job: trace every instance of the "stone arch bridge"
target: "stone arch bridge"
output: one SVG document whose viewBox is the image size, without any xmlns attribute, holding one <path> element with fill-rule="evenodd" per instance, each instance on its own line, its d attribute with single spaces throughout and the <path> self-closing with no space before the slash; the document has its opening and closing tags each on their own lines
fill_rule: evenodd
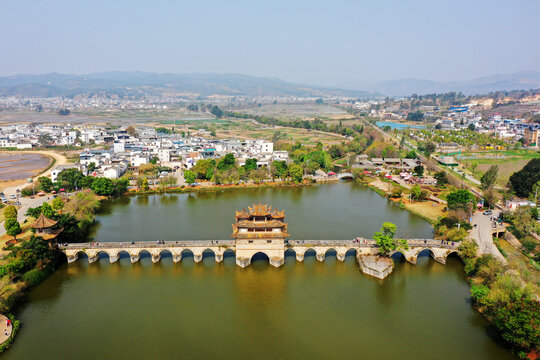
<svg viewBox="0 0 540 360">
<path fill-rule="evenodd" d="M 268 256 L 270 263 L 277 268 L 284 263 L 286 253 L 294 252 L 297 261 L 303 261 L 307 252 L 314 252 L 318 261 L 324 261 L 327 255 L 335 253 L 338 260 L 344 261 L 347 254 L 354 254 L 362 267 L 361 258 L 377 255 L 379 249 L 376 245 L 374 240 L 361 238 L 355 240 L 288 240 L 282 249 L 269 249 L 237 250 L 235 240 L 202 240 L 135 242 L 110 242 L 92 243 L 60 244 L 59 248 L 66 256 L 69 264 L 76 261 L 80 254 L 85 254 L 90 262 L 95 262 L 101 254 L 108 256 L 111 263 L 116 262 L 121 254 L 127 254 L 133 263 L 138 261 L 143 253 L 148 253 L 154 263 L 160 261 L 162 253 L 171 253 L 173 262 L 179 262 L 186 253 L 192 253 L 196 263 L 202 261 L 204 253 L 212 252 L 217 262 L 221 262 L 226 252 L 234 254 L 238 266 L 245 267 L 249 265 L 253 256 L 258 253 L 262 253 Z M 433 259 L 444 264 L 448 256 L 453 253 L 457 253 L 457 244 L 443 243 L 439 240 L 427 239 L 408 239 L 409 250 L 395 251 L 391 254 L 401 253 L 409 263 L 415 264 L 420 253 L 427 250 Z"/>
</svg>

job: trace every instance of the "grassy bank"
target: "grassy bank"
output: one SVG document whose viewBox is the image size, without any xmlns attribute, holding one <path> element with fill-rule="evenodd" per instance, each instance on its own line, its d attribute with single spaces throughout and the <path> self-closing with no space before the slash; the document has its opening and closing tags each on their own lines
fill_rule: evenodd
<svg viewBox="0 0 540 360">
<path fill-rule="evenodd" d="M 159 188 L 150 189 L 146 191 L 138 189 L 136 190 L 129 190 L 124 194 L 128 195 L 141 194 L 147 194 L 180 193 L 214 192 L 229 189 L 253 189 L 279 187 L 296 187 L 311 186 L 320 183 L 305 180 L 302 183 L 296 183 L 291 181 L 275 182 L 265 182 L 257 184 L 254 183 L 250 184 L 224 184 L 204 186 L 194 186 L 168 187 L 163 189 Z M 329 181 L 322 181 L 321 183 L 331 182 Z M 340 181 L 337 180 L 333 182 Z"/>
</svg>

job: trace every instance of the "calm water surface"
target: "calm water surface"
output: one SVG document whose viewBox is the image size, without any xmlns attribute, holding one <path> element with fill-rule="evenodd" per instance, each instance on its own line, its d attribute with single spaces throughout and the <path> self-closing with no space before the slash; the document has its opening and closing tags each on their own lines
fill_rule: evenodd
<svg viewBox="0 0 540 360">
<path fill-rule="evenodd" d="M 395 271 L 384 281 L 362 275 L 353 255 L 340 262 L 329 252 L 324 263 L 317 262 L 314 254 L 307 254 L 304 263 L 297 263 L 290 253 L 283 267 L 275 269 L 264 259 L 256 259 L 245 270 L 236 266 L 234 257 L 227 257 L 217 265 L 210 253 L 198 264 L 188 257 L 175 265 L 170 257 L 163 256 L 160 263 L 152 264 L 149 255 L 134 264 L 126 257 L 111 265 L 106 257 L 91 265 L 84 259 L 63 267 L 30 293 L 29 300 L 16 314 L 24 323 L 12 349 L 4 354 L 5 359 L 171 359 L 175 358 L 198 359 L 329 359 L 514 359 L 492 336 L 485 321 L 471 309 L 468 299 L 468 289 L 460 260 L 450 257 L 446 265 L 439 264 L 427 257 L 420 257 L 416 266 L 397 260 Z M 357 235 L 371 236 L 384 220 L 394 221 L 403 235 L 420 237 L 432 235 L 430 226 L 370 191 L 353 184 L 335 184 L 301 189 L 272 189 L 200 195 L 171 195 L 121 199 L 110 205 L 99 218 L 100 226 L 95 235 L 97 241 L 200 239 L 226 239 L 230 234 L 233 211 L 259 200 L 285 209 L 292 239 L 347 239 Z"/>
</svg>

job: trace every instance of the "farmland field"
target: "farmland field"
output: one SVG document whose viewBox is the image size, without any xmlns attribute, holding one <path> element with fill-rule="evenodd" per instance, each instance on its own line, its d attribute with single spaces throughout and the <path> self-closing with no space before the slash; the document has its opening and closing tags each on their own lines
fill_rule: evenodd
<svg viewBox="0 0 540 360">
<path fill-rule="evenodd" d="M 257 123 L 253 120 L 248 119 L 228 118 L 221 118 L 223 119 L 178 121 L 174 122 L 166 121 L 151 124 L 154 126 L 163 126 L 169 128 L 174 127 L 176 131 L 185 131 L 195 135 L 199 129 L 214 130 L 216 134 L 216 138 L 258 139 L 271 140 L 277 131 L 282 135 L 279 138 L 280 142 L 287 143 L 294 143 L 297 141 L 307 145 L 316 145 L 318 141 L 326 145 L 338 144 L 346 139 L 342 136 L 337 134 L 325 133 L 313 130 L 284 127 L 279 127 L 269 126 Z"/>
<path fill-rule="evenodd" d="M 540 158 L 540 152 L 529 150 L 510 150 L 506 151 L 500 151 L 485 153 L 467 153 L 463 154 L 468 159 L 460 160 L 468 169 L 473 170 L 475 177 L 479 179 L 492 165 L 497 165 L 499 168 L 497 184 L 504 187 L 508 182 L 510 176 L 515 172 L 521 170 L 532 158 Z"/>
<path fill-rule="evenodd" d="M 44 169 L 50 164 L 51 160 L 48 156 L 34 153 L 0 153 L 0 181 L 5 181 L 25 179 L 34 175 Z"/>
<path fill-rule="evenodd" d="M 293 120 L 297 119 L 306 120 L 312 120 L 316 118 L 329 121 L 341 119 L 350 119 L 354 117 L 341 108 L 330 105 L 322 104 L 269 104 L 257 107 L 234 110 L 236 111 L 254 115 L 259 115 L 272 117 L 284 120 Z"/>
</svg>

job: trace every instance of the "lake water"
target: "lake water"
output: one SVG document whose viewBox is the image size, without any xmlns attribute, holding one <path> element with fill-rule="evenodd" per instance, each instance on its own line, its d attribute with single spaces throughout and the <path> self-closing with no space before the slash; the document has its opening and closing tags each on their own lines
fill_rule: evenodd
<svg viewBox="0 0 540 360">
<path fill-rule="evenodd" d="M 423 125 L 412 125 L 400 123 L 391 122 L 387 121 L 379 121 L 375 123 L 378 127 L 383 128 L 387 126 L 388 126 L 392 129 L 396 129 L 401 130 L 408 128 L 420 129 L 424 129 L 427 127 Z"/>
<path fill-rule="evenodd" d="M 15 315 L 24 323 L 12 348 L 3 355 L 7 359 L 116 359 L 120 358 L 143 359 L 330 359 L 514 359 L 512 355 L 502 347 L 484 320 L 471 307 L 462 264 L 458 258 L 450 257 L 444 266 L 422 255 L 416 266 L 397 258 L 395 271 L 383 281 L 362 274 L 353 255 L 342 262 L 337 261 L 334 254 L 328 253 L 325 262 L 318 262 L 313 254 L 307 254 L 303 263 L 296 262 L 294 255 L 286 257 L 285 265 L 276 269 L 269 265 L 267 259 L 256 259 L 245 270 L 236 266 L 234 257 L 226 257 L 222 263 L 216 263 L 210 253 L 200 264 L 187 257 L 175 265 L 170 257 L 163 256 L 161 262 L 153 264 L 148 255 L 133 265 L 126 256 L 111 265 L 106 257 L 90 265 L 85 259 L 66 265 L 30 292 L 28 301 Z M 292 239 L 349 239 L 355 236 L 372 236 L 384 220 L 396 223 L 401 236 L 427 237 L 433 235 L 430 225 L 369 190 L 353 183 L 339 183 L 301 188 L 281 188 L 199 194 L 159 195 L 124 198 L 107 203 L 94 236 L 96 241 L 211 239 L 229 239 L 235 211 L 260 200 L 285 210 Z"/>
</svg>

